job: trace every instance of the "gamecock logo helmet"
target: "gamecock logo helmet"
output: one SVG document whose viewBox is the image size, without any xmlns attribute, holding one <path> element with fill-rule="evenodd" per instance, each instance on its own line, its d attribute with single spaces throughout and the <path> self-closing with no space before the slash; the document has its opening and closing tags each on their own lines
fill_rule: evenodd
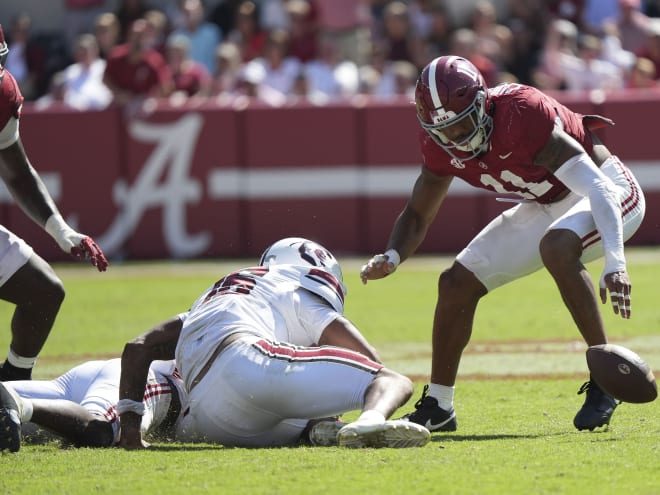
<svg viewBox="0 0 660 495">
<path fill-rule="evenodd" d="M 337 260 L 331 252 L 316 242 L 307 239 L 295 237 L 280 239 L 264 251 L 259 262 L 260 266 L 266 266 L 287 264 L 298 265 L 308 265 L 319 268 L 329 273 L 335 277 L 340 284 L 344 294 L 346 294 L 346 287 L 344 286 L 341 268 Z"/>
</svg>

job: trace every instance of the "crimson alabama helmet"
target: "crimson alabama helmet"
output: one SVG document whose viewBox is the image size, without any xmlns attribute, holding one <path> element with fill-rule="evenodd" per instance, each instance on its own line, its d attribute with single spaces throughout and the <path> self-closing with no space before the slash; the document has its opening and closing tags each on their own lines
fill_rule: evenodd
<svg viewBox="0 0 660 495">
<path fill-rule="evenodd" d="M 9 50 L 8 51 L 8 46 L 6 42 L 2 28 L 2 25 L 0 25 L 0 68 L 4 68 L 6 60 Z"/>
<path fill-rule="evenodd" d="M 487 113 L 488 91 L 484 78 L 478 69 L 467 59 L 455 56 L 442 56 L 431 61 L 423 70 L 417 81 L 415 91 L 415 100 L 419 122 L 436 143 L 448 152 L 453 158 L 463 161 L 473 158 L 485 151 L 492 131 L 492 117 Z M 473 130 L 470 135 L 460 142 L 454 142 L 447 138 L 443 130 L 464 120 L 468 118 Z"/>
<path fill-rule="evenodd" d="M 307 239 L 296 237 L 291 237 L 279 240 L 266 249 L 262 255 L 259 264 L 265 266 L 286 264 L 301 265 L 310 265 L 321 269 L 333 275 L 341 285 L 345 295 L 346 289 L 343 283 L 343 277 L 340 265 L 330 251 L 319 244 Z"/>
</svg>

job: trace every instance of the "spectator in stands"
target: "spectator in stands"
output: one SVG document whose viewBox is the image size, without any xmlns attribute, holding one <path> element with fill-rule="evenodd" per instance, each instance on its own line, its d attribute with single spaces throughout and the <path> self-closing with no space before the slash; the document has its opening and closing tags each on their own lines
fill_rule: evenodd
<svg viewBox="0 0 660 495">
<path fill-rule="evenodd" d="M 612 32 L 614 27 L 621 41 L 621 45 L 624 50 L 635 53 L 642 49 L 646 42 L 649 19 L 641 10 L 641 0 L 619 0 L 620 12 L 620 17 L 606 20 L 605 26 L 610 28 L 606 31 Z"/>
<path fill-rule="evenodd" d="M 581 37 L 579 43 L 578 57 L 564 57 L 562 63 L 562 69 L 567 90 L 592 90 L 596 89 L 607 90 L 620 89 L 623 85 L 623 74 L 620 68 L 602 59 L 602 44 L 600 38 L 594 35 L 585 34 Z"/>
<path fill-rule="evenodd" d="M 257 5 L 253 1 L 250 0 L 241 2 L 236 11 L 234 27 L 227 35 L 227 40 L 231 42 L 239 48 L 243 62 L 248 62 L 258 57 L 262 56 L 267 37 L 266 31 L 262 29 L 259 23 L 259 14 Z"/>
<path fill-rule="evenodd" d="M 349 60 L 341 60 L 336 41 L 330 38 L 325 38 L 320 44 L 318 57 L 306 63 L 303 68 L 308 94 L 313 100 L 330 99 L 355 95 L 359 89 L 359 70 L 357 64 Z"/>
<path fill-rule="evenodd" d="M 239 7 L 245 0 L 219 0 L 212 9 L 207 17 L 209 21 L 217 25 L 224 38 L 235 29 L 235 25 L 236 13 Z"/>
<path fill-rule="evenodd" d="M 649 20 L 647 35 L 647 39 L 644 47 L 638 51 L 636 55 L 651 60 L 655 67 L 655 79 L 660 79 L 660 19 L 654 18 Z"/>
<path fill-rule="evenodd" d="M 634 90 L 641 89 L 652 89 L 656 90 L 660 89 L 660 82 L 655 79 L 655 65 L 651 60 L 641 57 L 637 57 L 628 77 L 626 81 L 625 88 Z"/>
<path fill-rule="evenodd" d="M 370 0 L 313 0 L 318 10 L 318 17 L 319 35 L 321 39 L 329 37 L 336 41 L 340 52 L 340 58 L 352 61 L 359 65 L 366 63 L 370 55 L 371 33 L 370 27 L 372 23 L 370 4 Z"/>
<path fill-rule="evenodd" d="M 119 43 L 126 43 L 130 34 L 132 25 L 136 20 L 145 18 L 143 17 L 149 9 L 146 0 L 120 0 L 115 13 L 119 23 L 120 28 L 119 39 Z"/>
<path fill-rule="evenodd" d="M 319 50 L 317 18 L 317 14 L 311 3 L 307 0 L 288 0 L 287 5 L 287 11 L 290 21 L 290 25 L 289 54 L 304 63 L 308 62 L 319 55 Z"/>
<path fill-rule="evenodd" d="M 93 29 L 94 23 L 97 17 L 107 10 L 106 4 L 107 0 L 63 0 L 63 32 L 68 46 L 73 47 L 79 35 L 86 33 L 90 33 Z"/>
<path fill-rule="evenodd" d="M 190 41 L 190 58 L 206 66 L 208 72 L 211 73 L 215 70 L 215 56 L 217 47 L 222 40 L 222 34 L 217 25 L 205 20 L 205 10 L 201 0 L 182 0 L 181 5 L 181 10 L 184 25 L 173 33 L 186 36 Z"/>
<path fill-rule="evenodd" d="M 579 29 L 583 26 L 584 12 L 587 0 L 544 0 L 533 2 L 526 0 L 510 0 L 510 3 L 516 3 L 516 11 L 518 7 L 527 8 L 531 10 L 540 11 L 546 10 L 538 3 L 546 3 L 547 12 L 552 20 L 559 19 L 563 19 L 571 22 Z"/>
<path fill-rule="evenodd" d="M 243 96 L 259 100 L 272 106 L 281 106 L 286 103 L 288 95 L 292 92 L 297 80 L 299 73 L 295 74 L 289 90 L 289 93 L 285 94 L 269 85 L 265 83 L 267 75 L 266 70 L 262 64 L 256 63 L 256 60 L 243 65 L 240 72 L 237 84 L 235 95 L 240 97 Z"/>
<path fill-rule="evenodd" d="M 174 94 L 181 94 L 187 97 L 196 96 L 205 96 L 209 94 L 212 79 L 210 74 L 204 65 L 191 59 L 189 54 L 190 42 L 188 38 L 179 34 L 174 34 L 168 38 L 166 45 L 166 59 L 173 77 L 174 87 Z"/>
<path fill-rule="evenodd" d="M 577 48 L 578 30 L 576 25 L 569 21 L 564 19 L 556 19 L 549 25 L 539 63 L 534 70 L 533 79 L 535 86 L 541 89 L 548 90 L 559 90 L 566 89 L 565 75 L 563 69 L 563 60 L 567 58 L 570 59 L 577 57 Z"/>
<path fill-rule="evenodd" d="M 477 51 L 492 61 L 497 67 L 499 71 L 504 71 L 509 66 L 513 59 L 513 35 L 510 28 L 502 24 L 498 23 L 496 10 L 492 2 L 485 0 L 480 0 L 474 5 L 471 15 L 469 27 L 475 32 L 477 39 Z"/>
<path fill-rule="evenodd" d="M 387 98 L 399 96 L 407 96 L 413 100 L 416 81 L 419 74 L 419 70 L 413 63 L 406 61 L 395 61 L 388 64 L 372 94 L 378 98 Z"/>
<path fill-rule="evenodd" d="M 169 22 L 166 14 L 159 10 L 153 9 L 148 11 L 143 15 L 146 22 L 146 39 L 145 43 L 150 47 L 165 55 L 165 46 L 169 31 Z"/>
<path fill-rule="evenodd" d="M 579 25 L 580 32 L 597 35 L 601 35 L 604 24 L 613 20 L 618 21 L 620 15 L 619 4 L 619 0 L 585 0 L 585 4 L 583 14 L 582 25 Z"/>
<path fill-rule="evenodd" d="M 432 7 L 431 14 L 431 23 L 429 35 L 425 39 L 426 59 L 431 60 L 439 56 L 449 53 L 449 46 L 451 35 L 454 30 L 452 19 L 445 5 L 443 4 L 436 4 Z"/>
<path fill-rule="evenodd" d="M 7 43 L 10 48 L 5 65 L 17 81 L 24 97 L 28 100 L 33 100 L 42 94 L 41 87 L 44 76 L 44 63 L 45 53 L 31 42 L 31 34 L 32 18 L 26 13 L 20 13 L 13 19 L 7 34 Z"/>
<path fill-rule="evenodd" d="M 34 109 L 38 111 L 43 111 L 51 109 L 55 109 L 60 110 L 68 106 L 65 101 L 66 93 L 66 80 L 64 71 L 54 73 L 49 83 L 49 87 L 47 92 L 39 97 L 34 102 Z"/>
<path fill-rule="evenodd" d="M 145 42 L 146 24 L 145 19 L 139 19 L 132 24 L 127 43 L 117 46 L 112 52 L 107 62 L 104 78 L 104 82 L 113 94 L 113 102 L 121 105 L 129 103 L 139 105 L 144 98 L 151 97 L 167 96 L 171 93 L 173 86 L 172 75 L 162 55 L 157 51 L 147 46 Z"/>
<path fill-rule="evenodd" d="M 408 1 L 409 19 L 412 31 L 416 33 L 420 38 L 427 39 L 431 35 L 435 6 L 440 4 L 432 0 L 412 0 Z"/>
<path fill-rule="evenodd" d="M 453 33 L 450 42 L 450 53 L 465 58 L 478 68 L 485 79 L 489 87 L 492 87 L 499 83 L 499 74 L 495 63 L 478 51 L 477 37 L 473 30 L 468 28 L 460 28 Z"/>
<path fill-rule="evenodd" d="M 117 16 L 111 12 L 107 12 L 98 16 L 94 23 L 94 29 L 93 31 L 98 44 L 100 57 L 107 60 L 107 59 L 112 51 L 120 42 L 120 25 Z"/>
<path fill-rule="evenodd" d="M 241 71 L 243 65 L 239 48 L 233 43 L 224 41 L 218 46 L 216 54 L 216 70 L 214 74 L 211 89 L 211 94 L 216 95 L 231 95 L 235 93 Z"/>
<path fill-rule="evenodd" d="M 285 96 L 291 91 L 295 80 L 299 73 L 301 68 L 301 63 L 293 57 L 288 56 L 288 33 L 281 31 L 275 31 L 270 33 L 265 47 L 263 56 L 248 62 L 247 66 L 248 74 L 251 69 L 254 73 L 258 72 L 251 67 L 258 66 L 263 69 L 259 72 L 264 72 L 264 76 L 260 83 L 261 86 Z"/>
<path fill-rule="evenodd" d="M 112 100 L 112 94 L 103 81 L 106 64 L 105 60 L 100 58 L 98 44 L 93 34 L 84 34 L 78 37 L 74 47 L 74 56 L 75 62 L 64 70 L 64 101 L 68 106 L 80 110 L 99 110 L 108 106 Z"/>
<path fill-rule="evenodd" d="M 390 61 L 400 61 L 398 60 L 410 61 L 420 68 L 424 66 L 427 61 L 423 41 L 411 28 L 408 5 L 405 2 L 397 0 L 386 5 L 382 17 L 382 29 L 379 35 L 387 51 L 386 58 Z"/>
<path fill-rule="evenodd" d="M 287 5 L 290 0 L 259 0 L 259 23 L 263 30 L 268 32 L 276 30 L 280 30 L 289 31 L 290 27 L 290 20 L 287 11 Z"/>
</svg>

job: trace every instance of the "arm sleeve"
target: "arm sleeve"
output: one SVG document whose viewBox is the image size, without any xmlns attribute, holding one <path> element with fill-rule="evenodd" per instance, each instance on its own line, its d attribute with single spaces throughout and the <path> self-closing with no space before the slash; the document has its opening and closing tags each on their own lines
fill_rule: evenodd
<svg viewBox="0 0 660 495">
<path fill-rule="evenodd" d="M 582 153 L 569 159 L 555 171 L 555 176 L 574 192 L 589 199 L 595 224 L 602 238 L 605 260 L 604 274 L 622 271 L 626 270 L 621 212 L 619 197 L 619 189 L 595 164 L 588 154 Z"/>
</svg>

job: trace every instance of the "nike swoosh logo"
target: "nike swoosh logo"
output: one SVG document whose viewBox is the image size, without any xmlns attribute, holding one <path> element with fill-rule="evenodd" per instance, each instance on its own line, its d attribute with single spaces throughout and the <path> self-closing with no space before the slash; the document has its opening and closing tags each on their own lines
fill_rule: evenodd
<svg viewBox="0 0 660 495">
<path fill-rule="evenodd" d="M 433 423 L 430 419 L 426 421 L 425 426 L 429 431 L 437 430 L 445 425 L 455 418 L 455 413 L 454 412 L 449 418 L 444 421 L 437 423 Z"/>
<path fill-rule="evenodd" d="M 499 155 L 498 154 L 499 158 L 503 159 L 503 160 L 508 158 L 512 153 L 513 152 L 509 152 L 509 153 L 503 155 Z"/>
</svg>

